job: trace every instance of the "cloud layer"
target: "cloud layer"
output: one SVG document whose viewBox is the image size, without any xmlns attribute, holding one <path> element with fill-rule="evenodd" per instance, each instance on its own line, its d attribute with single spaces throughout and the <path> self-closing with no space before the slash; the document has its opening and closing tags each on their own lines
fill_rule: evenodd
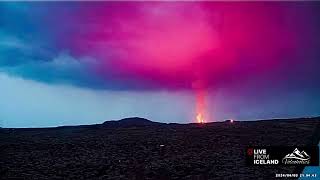
<svg viewBox="0 0 320 180">
<path fill-rule="evenodd" d="M 310 86 L 318 82 L 314 76 L 317 71 L 319 52 L 319 3 L 306 2 L 294 3 L 216 3 L 150 2 L 136 3 L 132 2 L 70 3 L 8 3 L 0 3 L 0 39 L 0 71 L 35 80 L 50 83 L 62 83 L 91 88 L 128 90 L 132 89 L 141 90 L 164 89 L 191 89 L 198 80 L 210 88 L 222 87 L 255 77 L 268 76 L 265 83 L 283 84 L 289 82 L 291 86 Z"/>
</svg>

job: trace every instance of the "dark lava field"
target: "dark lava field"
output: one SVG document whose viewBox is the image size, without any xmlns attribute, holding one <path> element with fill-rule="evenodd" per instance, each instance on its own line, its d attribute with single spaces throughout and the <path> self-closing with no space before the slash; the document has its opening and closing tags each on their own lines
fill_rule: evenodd
<svg viewBox="0 0 320 180">
<path fill-rule="evenodd" d="M 315 118 L 276 120 L 229 122 L 221 122 L 202 124 L 171 124 L 157 123 L 139 118 L 130 118 L 118 121 L 109 121 L 102 124 L 77 126 L 69 126 L 53 128 L 28 128 L 22 129 L 0 128 L 0 179 L 131 179 L 135 180 L 152 179 L 158 180 L 171 179 L 193 179 L 197 180 L 206 179 L 274 179 L 276 173 L 299 173 L 303 170 L 294 166 L 247 166 L 245 162 L 246 148 L 250 146 L 290 146 L 317 145 L 319 141 L 320 125 L 320 118 Z"/>
</svg>

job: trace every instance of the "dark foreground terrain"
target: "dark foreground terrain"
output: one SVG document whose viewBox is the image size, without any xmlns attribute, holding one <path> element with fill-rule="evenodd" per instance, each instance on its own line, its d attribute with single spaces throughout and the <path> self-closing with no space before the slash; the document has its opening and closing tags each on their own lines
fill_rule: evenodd
<svg viewBox="0 0 320 180">
<path fill-rule="evenodd" d="M 280 166 L 248 167 L 245 163 L 246 147 L 253 145 L 277 145 L 281 146 L 294 145 L 317 145 L 319 141 L 320 125 L 320 118 L 242 122 L 233 122 L 210 123 L 205 125 L 189 124 L 184 125 L 155 123 L 139 118 L 130 118 L 125 120 L 108 122 L 100 125 L 95 125 L 68 127 L 29 129 L 0 129 L 0 179 L 84 179 L 220 179 L 274 179 L 276 173 L 298 173 L 302 170 L 293 166 Z"/>
</svg>

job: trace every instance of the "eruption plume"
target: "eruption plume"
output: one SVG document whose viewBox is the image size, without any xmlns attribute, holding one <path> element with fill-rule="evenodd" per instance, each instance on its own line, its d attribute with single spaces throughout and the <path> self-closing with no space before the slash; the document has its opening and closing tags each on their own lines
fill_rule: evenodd
<svg viewBox="0 0 320 180">
<path fill-rule="evenodd" d="M 199 79 L 199 80 L 194 81 L 192 85 L 195 92 L 195 104 L 196 122 L 199 123 L 206 123 L 208 119 L 207 104 L 207 100 L 206 100 L 208 92 L 208 91 L 205 85 L 204 80 Z"/>
<path fill-rule="evenodd" d="M 206 98 L 207 94 L 206 89 L 197 89 L 196 92 L 196 119 L 198 123 L 206 123 L 208 118 L 207 105 Z"/>
</svg>

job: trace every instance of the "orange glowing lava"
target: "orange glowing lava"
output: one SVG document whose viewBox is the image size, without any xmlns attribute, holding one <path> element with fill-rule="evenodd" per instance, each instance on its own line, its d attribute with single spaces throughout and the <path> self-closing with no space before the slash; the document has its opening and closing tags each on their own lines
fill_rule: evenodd
<svg viewBox="0 0 320 180">
<path fill-rule="evenodd" d="M 205 89 L 197 89 L 196 92 L 196 121 L 199 123 L 206 123 L 208 117 L 206 109 L 207 109 L 206 96 L 207 93 Z"/>
<path fill-rule="evenodd" d="M 198 123 L 205 123 L 203 115 L 204 114 L 198 113 L 196 117 Z"/>
</svg>

